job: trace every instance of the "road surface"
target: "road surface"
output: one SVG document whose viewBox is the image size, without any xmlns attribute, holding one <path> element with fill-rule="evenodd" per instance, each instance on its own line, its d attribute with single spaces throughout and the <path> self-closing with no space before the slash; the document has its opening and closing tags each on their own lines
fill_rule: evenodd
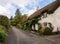
<svg viewBox="0 0 60 44">
<path fill-rule="evenodd" d="M 55 43 L 49 40 L 45 39 L 42 37 L 36 35 L 29 32 L 24 31 L 16 28 L 17 27 L 12 27 L 12 29 L 10 31 L 9 36 L 7 40 L 6 44 L 55 44 Z"/>
</svg>

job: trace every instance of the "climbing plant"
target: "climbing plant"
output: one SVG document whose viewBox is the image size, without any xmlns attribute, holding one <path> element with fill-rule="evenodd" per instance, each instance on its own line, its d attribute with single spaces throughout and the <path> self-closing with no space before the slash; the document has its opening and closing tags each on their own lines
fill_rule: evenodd
<svg viewBox="0 0 60 44">
<path fill-rule="evenodd" d="M 31 20 L 28 20 L 24 25 L 24 29 L 28 30 L 32 30 L 32 25 L 38 22 L 38 20 L 39 19 L 35 18 Z"/>
</svg>

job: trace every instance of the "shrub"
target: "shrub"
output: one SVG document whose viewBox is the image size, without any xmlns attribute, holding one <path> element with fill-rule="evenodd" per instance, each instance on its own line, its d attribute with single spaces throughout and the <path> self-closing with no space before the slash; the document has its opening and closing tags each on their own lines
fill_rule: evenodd
<svg viewBox="0 0 60 44">
<path fill-rule="evenodd" d="M 46 26 L 42 27 L 39 31 L 39 34 L 44 35 L 48 35 L 52 34 L 52 29 L 48 27 L 44 27 Z"/>
<path fill-rule="evenodd" d="M 32 31 L 32 24 L 34 24 L 38 22 L 38 20 L 39 19 L 35 18 L 31 20 L 28 20 L 28 22 L 26 22 L 24 28 L 26 29 L 24 30 Z"/>
<path fill-rule="evenodd" d="M 7 31 L 5 27 L 1 25 L 0 24 L 0 28 L 4 30 L 5 31 Z"/>
<path fill-rule="evenodd" d="M 0 25 L 2 25 L 6 27 L 7 28 L 9 28 L 10 24 L 9 26 L 9 21 L 8 17 L 1 15 L 0 16 Z"/>
<path fill-rule="evenodd" d="M 26 25 L 26 30 L 31 31 L 32 30 L 31 26 L 32 27 L 31 23 L 29 22 L 27 22 Z"/>
<path fill-rule="evenodd" d="M 23 29 L 25 30 L 26 29 L 26 25 L 24 23 Z"/>
<path fill-rule="evenodd" d="M 7 34 L 4 30 L 5 29 L 0 28 L 0 43 L 4 42 L 6 38 Z"/>
<path fill-rule="evenodd" d="M 23 25 L 18 23 L 16 26 L 21 29 L 23 28 Z"/>
<path fill-rule="evenodd" d="M 39 23 L 38 27 L 38 31 L 39 33 L 42 28 L 42 24 Z"/>
<path fill-rule="evenodd" d="M 48 27 L 46 27 L 44 33 L 42 34 L 47 35 L 53 34 L 52 33 L 52 29 Z"/>
<path fill-rule="evenodd" d="M 45 27 L 41 27 L 38 31 L 40 35 L 44 35 L 43 34 L 45 30 Z"/>
<path fill-rule="evenodd" d="M 15 24 L 14 20 L 9 20 L 10 24 L 11 25 L 15 26 Z"/>
</svg>

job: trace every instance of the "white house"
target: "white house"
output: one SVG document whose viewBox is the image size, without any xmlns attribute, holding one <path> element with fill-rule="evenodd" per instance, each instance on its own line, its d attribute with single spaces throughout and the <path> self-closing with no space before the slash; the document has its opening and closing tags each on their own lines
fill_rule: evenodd
<svg viewBox="0 0 60 44">
<path fill-rule="evenodd" d="M 41 9 L 36 11 L 36 12 L 31 15 L 28 19 L 30 20 L 34 18 L 36 18 L 41 19 L 37 22 L 40 23 L 43 25 L 48 26 L 51 24 L 52 24 L 53 30 L 53 32 L 60 31 L 60 1 L 58 0 L 55 1 Z M 35 28 L 33 24 L 32 26 L 32 29 L 38 30 L 38 24 L 35 24 Z"/>
</svg>

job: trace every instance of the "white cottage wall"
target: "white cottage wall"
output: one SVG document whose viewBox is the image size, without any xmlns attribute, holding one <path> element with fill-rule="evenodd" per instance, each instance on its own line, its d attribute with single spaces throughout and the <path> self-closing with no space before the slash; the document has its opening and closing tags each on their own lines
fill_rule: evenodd
<svg viewBox="0 0 60 44">
<path fill-rule="evenodd" d="M 32 25 L 32 30 L 34 30 L 34 25 Z"/>
<path fill-rule="evenodd" d="M 38 24 L 35 24 L 35 30 L 38 30 Z"/>
<path fill-rule="evenodd" d="M 52 23 L 53 27 L 54 27 L 53 32 L 56 32 L 57 30 L 57 26 L 60 32 L 60 7 L 58 7 L 53 14 L 47 14 L 47 17 L 46 18 L 42 18 L 42 19 L 38 21 L 38 23 L 42 23 L 47 22 L 48 23 Z"/>
</svg>

